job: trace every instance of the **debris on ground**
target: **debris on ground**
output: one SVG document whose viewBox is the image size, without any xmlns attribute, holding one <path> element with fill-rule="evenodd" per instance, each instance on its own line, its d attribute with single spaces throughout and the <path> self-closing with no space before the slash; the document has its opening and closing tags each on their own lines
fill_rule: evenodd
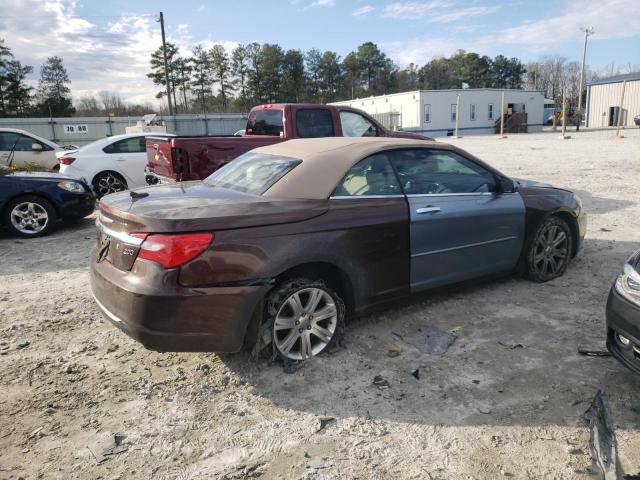
<svg viewBox="0 0 640 480">
<path fill-rule="evenodd" d="M 591 405 L 584 415 L 590 429 L 590 447 L 594 468 L 598 469 L 601 475 L 602 480 L 616 480 L 618 477 L 616 471 L 617 461 L 615 433 L 613 429 L 613 422 L 609 410 L 608 396 L 599 389 Z"/>
<path fill-rule="evenodd" d="M 511 343 L 502 341 L 498 341 L 498 344 L 504 347 L 510 349 L 514 350 L 512 349 L 526 348 L 525 344 L 519 343 Z"/>
<path fill-rule="evenodd" d="M 393 358 L 399 356 L 401 352 L 398 348 L 394 346 L 390 346 L 387 351 L 386 354 L 386 356 Z"/>
<path fill-rule="evenodd" d="M 373 380 L 373 385 L 377 387 L 378 389 L 382 390 L 390 388 L 390 385 L 388 381 L 381 376 L 380 375 L 376 375 Z"/>
<path fill-rule="evenodd" d="M 600 357 L 610 357 L 611 355 L 610 351 L 604 350 L 596 350 L 581 348 L 582 347 L 578 348 L 578 353 L 585 356 Z"/>
<path fill-rule="evenodd" d="M 411 375 L 418 380 L 420 379 L 420 375 L 419 368 L 417 368 L 411 372 Z"/>
<path fill-rule="evenodd" d="M 421 351 L 421 352 L 433 355 L 444 355 L 455 340 L 456 336 L 448 332 L 435 327 L 420 327 L 416 329 L 408 328 L 403 330 L 400 334 L 396 334 L 405 342 Z"/>
<path fill-rule="evenodd" d="M 114 455 L 125 452 L 129 449 L 127 446 L 123 444 L 125 436 L 116 434 L 114 435 L 108 435 L 101 438 L 92 444 L 87 446 L 87 448 L 93 456 L 98 464 L 99 464 L 107 460 Z"/>
<path fill-rule="evenodd" d="M 319 420 L 319 426 L 317 430 L 316 429 L 316 433 L 319 433 L 329 426 L 328 425 L 336 421 L 337 420 L 333 417 L 320 417 Z"/>
</svg>

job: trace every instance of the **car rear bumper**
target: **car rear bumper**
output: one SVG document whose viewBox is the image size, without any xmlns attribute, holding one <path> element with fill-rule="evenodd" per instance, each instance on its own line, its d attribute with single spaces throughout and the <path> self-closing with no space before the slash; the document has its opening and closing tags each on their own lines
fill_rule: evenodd
<svg viewBox="0 0 640 480">
<path fill-rule="evenodd" d="M 611 289 L 608 299 L 606 309 L 607 331 L 607 346 L 612 355 L 623 364 L 636 373 L 640 374 L 640 306 L 636 305 L 623 297 L 617 292 L 614 285 Z M 620 341 L 619 335 L 629 340 L 629 345 L 625 345 Z"/>
<path fill-rule="evenodd" d="M 106 261 L 97 262 L 97 248 L 93 249 L 91 256 L 91 288 L 97 304 L 107 319 L 125 333 L 149 349 L 159 351 L 187 351 L 238 352 L 243 346 L 248 325 L 256 306 L 260 304 L 269 286 L 232 286 L 193 288 L 183 287 L 178 284 L 178 269 L 165 270 L 153 262 L 137 261 L 131 272 L 119 270 Z"/>
</svg>

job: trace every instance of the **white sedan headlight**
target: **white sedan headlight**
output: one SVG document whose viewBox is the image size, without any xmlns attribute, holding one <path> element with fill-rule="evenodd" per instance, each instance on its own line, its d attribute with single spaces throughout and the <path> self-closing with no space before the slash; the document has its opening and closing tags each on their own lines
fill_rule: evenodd
<svg viewBox="0 0 640 480">
<path fill-rule="evenodd" d="M 640 275 L 633 266 L 628 263 L 624 265 L 623 273 L 617 278 L 615 285 L 617 292 L 631 302 L 637 305 L 640 305 Z"/>
<path fill-rule="evenodd" d="M 58 183 L 58 187 L 59 187 L 70 192 L 77 193 L 83 193 L 85 192 L 85 188 L 80 183 L 72 181 L 62 181 Z"/>
</svg>

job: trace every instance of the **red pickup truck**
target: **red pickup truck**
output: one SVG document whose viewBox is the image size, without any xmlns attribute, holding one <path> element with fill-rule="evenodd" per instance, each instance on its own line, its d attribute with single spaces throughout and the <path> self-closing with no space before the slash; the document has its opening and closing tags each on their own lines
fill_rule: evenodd
<svg viewBox="0 0 640 480">
<path fill-rule="evenodd" d="M 374 119 L 360 110 L 338 106 L 314 104 L 275 104 L 256 106 L 250 111 L 244 136 L 195 136 L 147 137 L 146 143 L 148 163 L 146 181 L 150 184 L 203 179 L 225 164 L 242 154 L 255 148 L 291 139 L 339 136 L 369 136 L 419 138 L 427 140 L 427 137 L 407 132 L 397 132 L 389 131 Z"/>
</svg>

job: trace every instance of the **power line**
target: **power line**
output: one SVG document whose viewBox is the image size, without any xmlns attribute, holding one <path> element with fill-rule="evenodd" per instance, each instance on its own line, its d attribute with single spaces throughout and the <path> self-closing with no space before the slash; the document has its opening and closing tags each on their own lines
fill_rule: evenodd
<svg viewBox="0 0 640 480">
<path fill-rule="evenodd" d="M 2 18 L 68 18 L 142 18 L 157 17 L 157 14 L 143 14 L 121 15 L 70 15 L 63 14 L 59 15 L 2 15 Z"/>
</svg>

